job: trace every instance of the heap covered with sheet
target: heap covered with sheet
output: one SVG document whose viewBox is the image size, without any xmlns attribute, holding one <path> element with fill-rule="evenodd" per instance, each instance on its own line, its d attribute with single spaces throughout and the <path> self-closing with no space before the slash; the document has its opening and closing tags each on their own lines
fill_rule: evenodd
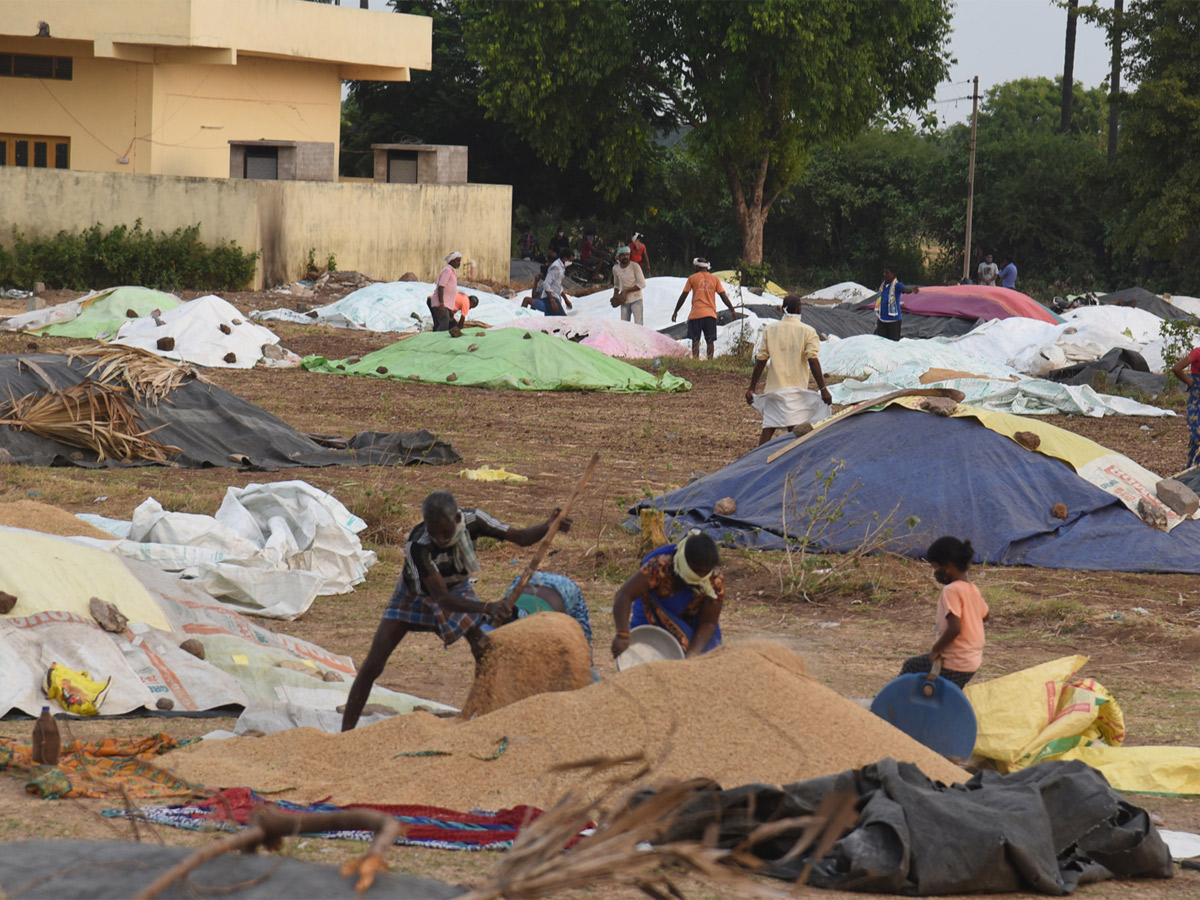
<svg viewBox="0 0 1200 900">
<path fill-rule="evenodd" d="M 355 672 L 352 661 L 313 644 L 260 627 L 192 585 L 150 566 L 62 538 L 19 529 L 0 528 L 0 589 L 17 597 L 16 605 L 0 618 L 0 716 L 16 709 L 35 716 L 46 701 L 41 688 L 43 677 L 53 662 L 90 675 L 96 682 L 112 679 L 99 714 L 117 715 L 140 710 L 171 709 L 182 712 L 238 707 L 289 713 L 312 724 L 336 727 L 336 707 L 344 702 Z M 104 631 L 93 618 L 88 605 L 93 596 L 114 604 L 129 621 L 122 632 Z M 428 703 L 412 697 L 376 688 L 370 700 L 403 712 Z M 203 660 L 179 645 L 192 638 L 204 646 Z"/>
<path fill-rule="evenodd" d="M 307 357 L 301 364 L 310 371 L 440 384 L 522 390 L 593 390 L 615 392 L 685 391 L 691 388 L 688 382 L 667 372 L 658 377 L 599 351 L 531 329 L 501 328 L 486 330 L 467 329 L 459 338 L 445 332 L 417 334 L 359 359 L 333 361 L 320 357 Z"/>
<path fill-rule="evenodd" d="M 362 288 L 333 303 L 303 313 L 283 308 L 254 313 L 253 317 L 260 321 L 279 321 L 310 325 L 315 324 L 354 329 L 364 329 L 377 332 L 415 332 L 432 330 L 432 318 L 427 299 L 436 289 L 437 284 L 399 281 L 375 283 Z M 510 300 L 493 293 L 460 287 L 459 292 L 478 298 L 480 304 L 467 315 L 470 321 L 488 325 L 500 325 L 516 319 L 529 318 L 538 315 L 534 310 L 520 307 L 520 300 Z"/>
<path fill-rule="evenodd" d="M 1200 521 L 1171 514 L 1156 497 L 1157 476 L 1122 455 L 1043 421 L 959 406 L 957 416 L 946 418 L 894 403 L 879 411 L 828 418 L 803 439 L 777 438 L 719 470 L 666 495 L 641 502 L 633 509 L 660 508 L 670 516 L 674 535 L 695 526 L 719 541 L 764 549 L 778 549 L 807 530 L 806 511 L 816 506 L 839 511 L 811 531 L 812 550 L 841 552 L 860 547 L 867 536 L 886 526 L 893 532 L 888 549 L 919 558 L 935 537 L 950 533 L 973 541 L 976 562 L 1066 569 L 1200 573 Z M 1168 531 L 1157 530 L 1133 512 L 1142 501 L 1161 512 Z M 1033 432 L 1041 443 L 1035 451 L 1015 440 L 1020 432 Z M 715 512 L 723 497 L 736 501 L 735 513 Z M 773 462 L 769 457 L 788 446 Z"/>
<path fill-rule="evenodd" d="M 606 319 L 581 316 L 564 317 L 558 316 L 539 316 L 510 322 L 500 327 L 533 329 L 579 343 L 612 357 L 631 359 L 646 359 L 660 357 L 686 357 L 689 351 L 677 341 L 658 332 L 633 323 L 611 318 Z"/>
</svg>

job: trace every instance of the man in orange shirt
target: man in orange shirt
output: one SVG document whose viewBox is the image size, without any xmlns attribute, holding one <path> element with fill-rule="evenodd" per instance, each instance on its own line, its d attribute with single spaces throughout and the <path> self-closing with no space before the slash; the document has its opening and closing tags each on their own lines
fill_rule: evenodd
<svg viewBox="0 0 1200 900">
<path fill-rule="evenodd" d="M 717 327 L 716 296 L 720 296 L 732 315 L 736 318 L 736 313 L 720 280 L 709 271 L 710 263 L 702 258 L 695 258 L 692 262 L 697 271 L 688 278 L 671 318 L 674 323 L 678 314 L 689 293 L 693 294 L 688 321 L 688 337 L 692 343 L 692 357 L 698 359 L 701 334 L 705 338 L 707 346 L 707 359 L 713 359 Z"/>
</svg>

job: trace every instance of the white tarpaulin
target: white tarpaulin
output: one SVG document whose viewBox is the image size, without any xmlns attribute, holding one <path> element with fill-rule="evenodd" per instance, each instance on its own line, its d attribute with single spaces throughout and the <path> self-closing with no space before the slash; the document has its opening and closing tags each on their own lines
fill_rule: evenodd
<svg viewBox="0 0 1200 900">
<path fill-rule="evenodd" d="M 14 610 L 0 617 L 0 716 L 16 709 L 35 716 L 46 701 L 41 690 L 42 677 L 53 662 L 87 672 L 97 681 L 112 680 L 100 714 L 119 715 L 142 709 L 156 710 L 164 699 L 175 712 L 202 711 L 229 706 L 255 708 L 295 702 L 332 713 L 345 699 L 355 673 L 353 661 L 313 644 L 269 630 L 228 609 L 197 588 L 155 568 L 56 537 L 20 529 L 0 528 L 0 589 L 20 593 Z M 103 631 L 86 611 L 63 603 L 63 599 L 91 594 L 114 604 L 130 621 L 122 633 Z M 445 706 L 376 687 L 368 700 L 405 713 L 419 706 L 444 710 Z M 178 646 L 192 637 L 205 647 L 203 661 Z M 34 574 L 16 583 L 9 577 L 19 569 Z"/>
<path fill-rule="evenodd" d="M 840 303 L 856 302 L 868 299 L 875 294 L 876 290 L 851 281 L 835 284 L 803 295 L 805 299 L 825 300 L 836 301 Z"/>
<path fill-rule="evenodd" d="M 279 338 L 271 330 L 248 321 L 246 316 L 230 304 L 215 295 L 209 295 L 182 304 L 161 314 L 161 325 L 152 317 L 131 320 L 121 327 L 112 343 L 140 348 L 166 358 L 209 367 L 252 368 L 263 356 L 263 345 L 279 344 Z M 159 349 L 159 340 L 169 337 L 173 342 L 172 349 Z M 297 359 L 291 365 L 299 365 Z"/>
<path fill-rule="evenodd" d="M 300 480 L 229 488 L 215 517 L 166 511 L 152 497 L 137 507 L 131 523 L 83 513 L 80 518 L 120 539 L 112 542 L 80 537 L 71 540 L 107 549 L 192 580 L 204 591 L 251 614 L 292 620 L 307 610 L 316 596 L 346 593 L 364 580 L 377 555 L 364 549 L 357 535 L 367 524 L 328 494 Z"/>
<path fill-rule="evenodd" d="M 873 335 L 862 335 L 822 344 L 820 358 L 825 373 L 850 377 L 829 389 L 836 404 L 854 404 L 903 389 L 945 387 L 963 391 L 967 405 L 1027 415 L 1076 414 L 1098 417 L 1109 414 L 1166 417 L 1175 413 L 1126 398 L 1096 392 L 1090 386 L 1071 386 L 1025 376 L 1013 368 L 962 352 L 948 344 L 926 340 L 893 342 Z"/>
<path fill-rule="evenodd" d="M 400 282 L 372 283 L 331 304 L 302 313 L 284 308 L 253 313 L 253 318 L 260 321 L 280 321 L 309 325 L 316 324 L 378 332 L 414 332 L 432 329 L 432 318 L 426 299 L 436 290 L 436 284 L 421 282 Z M 480 304 L 467 315 L 469 320 L 488 325 L 500 325 L 515 320 L 539 315 L 535 310 L 520 307 L 520 300 L 508 299 L 488 292 L 460 287 L 459 292 L 478 298 Z"/>
</svg>

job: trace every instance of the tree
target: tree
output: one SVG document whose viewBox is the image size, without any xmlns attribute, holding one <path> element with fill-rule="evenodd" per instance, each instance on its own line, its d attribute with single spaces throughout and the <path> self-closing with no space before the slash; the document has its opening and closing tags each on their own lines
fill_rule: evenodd
<svg viewBox="0 0 1200 900">
<path fill-rule="evenodd" d="M 877 117 L 924 106 L 947 71 L 948 0 L 893 0 L 887 3 L 847 3 L 842 0 L 756 0 L 729 4 L 720 0 L 572 0 L 565 2 L 463 0 L 465 44 L 484 74 L 480 100 L 491 116 L 515 126 L 544 160 L 563 166 L 575 152 L 601 191 L 611 199 L 627 192 L 636 168 L 656 153 L 655 137 L 675 127 L 689 128 L 684 145 L 725 181 L 746 262 L 762 263 L 764 226 L 776 201 L 793 187 L 802 174 L 811 149 L 818 141 L 853 136 Z"/>
<path fill-rule="evenodd" d="M 1065 46 L 1064 68 L 1062 82 L 1062 97 L 1060 131 L 1066 134 L 1070 129 L 1074 84 L 1073 74 L 1076 42 L 1076 36 L 1078 17 L 1078 0 L 1068 0 L 1067 7 L 1067 20 Z"/>
</svg>

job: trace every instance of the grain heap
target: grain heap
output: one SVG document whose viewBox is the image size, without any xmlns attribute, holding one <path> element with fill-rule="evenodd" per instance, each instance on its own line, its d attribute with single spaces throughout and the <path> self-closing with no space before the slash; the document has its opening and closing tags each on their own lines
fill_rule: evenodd
<svg viewBox="0 0 1200 900">
<path fill-rule="evenodd" d="M 521 619 L 491 633 L 488 638 L 487 648 L 477 668 L 475 680 L 462 710 L 462 717 L 466 719 L 491 712 L 537 694 L 583 688 L 592 682 L 590 650 L 587 640 L 578 622 L 570 616 L 555 612 L 544 612 Z"/>
<path fill-rule="evenodd" d="M 161 762 L 187 780 L 218 787 L 247 786 L 299 801 L 330 796 L 335 803 L 429 804 L 461 809 L 497 809 L 526 803 L 548 808 L 572 786 L 593 799 L 613 777 L 639 787 L 677 779 L 708 777 L 727 787 L 754 782 L 782 784 L 854 768 L 888 757 L 915 763 L 930 777 L 945 782 L 966 780 L 963 771 L 856 704 L 806 676 L 802 660 L 779 643 L 746 640 L 692 660 L 644 664 L 581 690 L 538 695 L 468 721 L 444 721 L 423 713 L 410 714 L 340 735 L 302 728 L 261 737 L 204 742 L 166 755 Z M 558 765 L 600 756 L 620 758 L 643 752 L 650 771 L 637 779 L 642 764 L 629 763 L 595 777 L 584 770 L 554 771 Z M 433 750 L 447 755 L 414 755 Z"/>
<path fill-rule="evenodd" d="M 0 526 L 26 529 L 59 536 L 83 536 L 108 540 L 116 540 L 112 535 L 104 532 L 78 518 L 67 511 L 51 505 L 31 500 L 18 500 L 0 503 Z"/>
</svg>

